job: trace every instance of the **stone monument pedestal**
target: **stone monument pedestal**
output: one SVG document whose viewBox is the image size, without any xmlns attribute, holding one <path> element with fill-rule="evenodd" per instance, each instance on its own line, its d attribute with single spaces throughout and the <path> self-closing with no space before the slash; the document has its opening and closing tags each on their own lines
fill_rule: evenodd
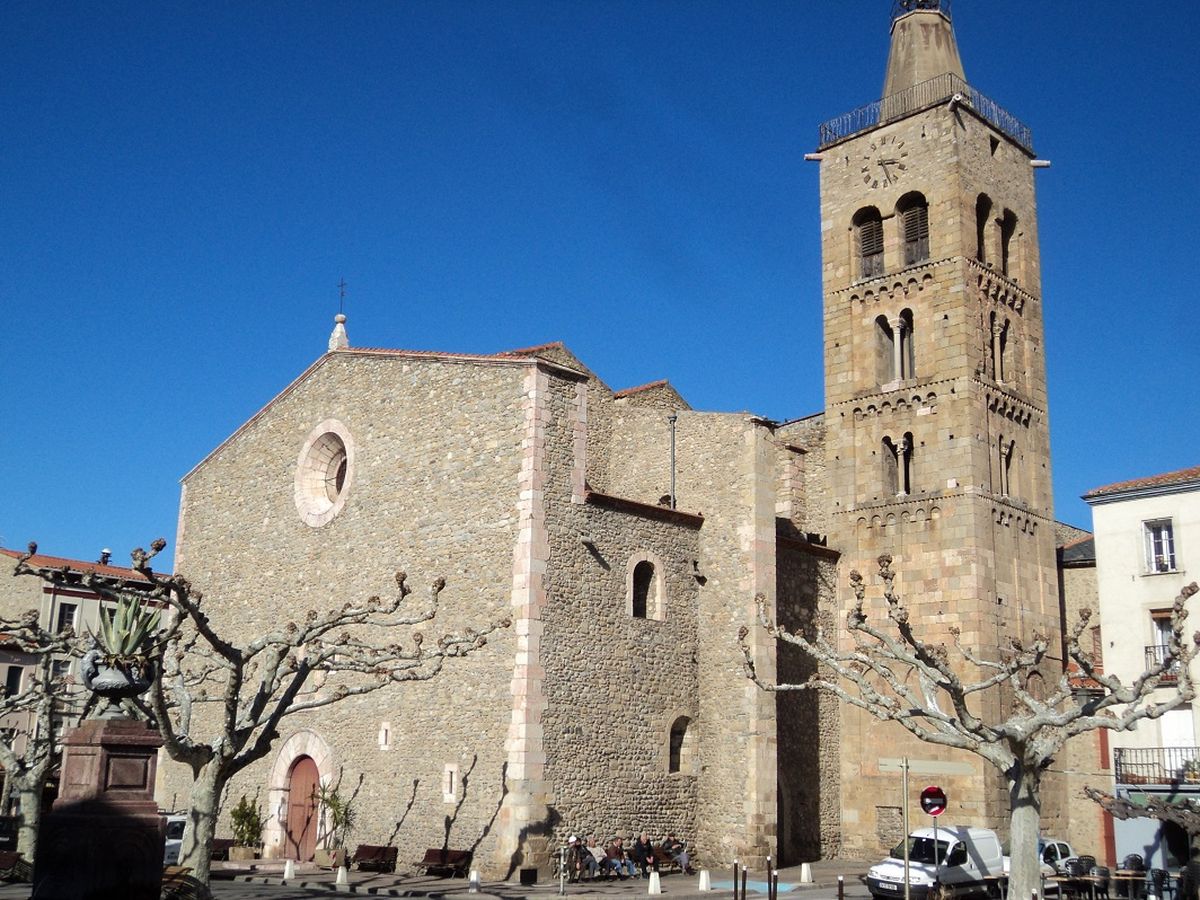
<svg viewBox="0 0 1200 900">
<path fill-rule="evenodd" d="M 154 798 L 157 752 L 163 741 L 156 730 L 135 719 L 90 719 L 65 736 L 59 796 L 41 824 L 35 864 L 33 897 L 39 900 L 99 900 L 110 897 L 125 900 L 157 900 L 161 892 L 166 819 L 159 814 Z"/>
</svg>

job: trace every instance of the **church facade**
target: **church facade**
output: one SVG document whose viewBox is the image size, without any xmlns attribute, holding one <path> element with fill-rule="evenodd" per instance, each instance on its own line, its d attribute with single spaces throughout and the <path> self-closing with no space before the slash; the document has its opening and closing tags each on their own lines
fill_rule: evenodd
<svg viewBox="0 0 1200 900">
<path fill-rule="evenodd" d="M 268 811 L 267 855 L 300 857 L 312 851 L 295 825 L 293 784 L 362 777 L 355 841 L 471 850 L 486 878 L 548 865 L 550 850 L 572 833 L 676 832 L 691 840 L 705 865 L 874 854 L 899 838 L 899 757 L 944 783 L 957 824 L 1001 825 L 1007 808 L 1003 785 L 973 758 L 931 750 L 814 692 L 775 696 L 757 690 L 743 674 L 736 632 L 754 621 L 756 593 L 764 594 L 784 626 L 817 617 L 833 628 L 841 621 L 852 567 L 869 574 L 881 552 L 896 556 L 899 589 L 934 638 L 956 627 L 983 654 L 1016 636 L 1059 629 L 1032 149 L 1027 130 L 965 81 L 945 3 L 898 3 L 883 100 L 822 127 L 820 144 L 826 388 L 825 412 L 788 422 L 694 410 L 666 381 L 615 392 L 561 344 L 481 356 L 351 347 L 340 316 L 325 354 L 183 479 L 175 567 L 220 603 L 209 614 L 248 633 L 281 619 L 385 591 L 396 568 L 416 582 L 446 577 L 439 620 L 451 631 L 512 615 L 513 626 L 433 680 L 350 700 L 290 720 L 271 757 L 242 773 L 229 795 L 260 793 Z M 751 628 L 749 640 L 760 675 L 794 682 L 812 675 L 812 664 Z M 187 796 L 187 773 L 168 763 L 160 767 L 160 800 Z M 1048 817 L 1066 815 L 1051 797 Z"/>
</svg>

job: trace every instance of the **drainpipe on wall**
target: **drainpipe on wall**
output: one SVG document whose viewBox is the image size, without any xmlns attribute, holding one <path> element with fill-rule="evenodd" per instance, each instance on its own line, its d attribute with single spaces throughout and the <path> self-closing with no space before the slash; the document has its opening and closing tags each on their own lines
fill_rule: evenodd
<svg viewBox="0 0 1200 900">
<path fill-rule="evenodd" d="M 672 414 L 668 416 L 668 421 L 670 425 L 670 508 L 675 510 L 676 506 L 676 430 L 677 414 Z"/>
</svg>

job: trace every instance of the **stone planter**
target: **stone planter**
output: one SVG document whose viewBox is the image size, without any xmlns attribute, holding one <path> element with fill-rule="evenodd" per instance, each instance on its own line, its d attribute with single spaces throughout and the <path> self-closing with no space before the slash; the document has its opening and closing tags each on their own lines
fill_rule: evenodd
<svg viewBox="0 0 1200 900">
<path fill-rule="evenodd" d="M 103 653 L 98 649 L 93 649 L 84 655 L 80 663 L 80 672 L 84 686 L 107 702 L 109 709 L 116 709 L 120 700 L 137 696 L 145 692 L 151 684 L 154 678 L 153 666 L 149 662 L 141 663 L 132 661 L 122 666 L 115 666 L 105 663 Z"/>
<path fill-rule="evenodd" d="M 229 849 L 229 855 L 228 857 L 230 861 L 246 861 L 258 858 L 259 852 L 257 847 L 233 845 Z"/>
</svg>

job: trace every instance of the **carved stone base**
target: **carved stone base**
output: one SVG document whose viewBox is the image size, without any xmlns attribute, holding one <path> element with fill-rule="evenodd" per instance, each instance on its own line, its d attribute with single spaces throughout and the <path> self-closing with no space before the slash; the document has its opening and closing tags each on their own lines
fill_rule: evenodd
<svg viewBox="0 0 1200 900">
<path fill-rule="evenodd" d="M 89 720 L 65 736 L 60 795 L 41 825 L 34 874 L 33 897 L 39 900 L 99 900 L 110 897 L 126 900 L 151 900 L 160 896 L 166 820 L 159 814 L 153 796 L 158 748 L 163 744 L 158 733 L 137 720 Z"/>
</svg>

